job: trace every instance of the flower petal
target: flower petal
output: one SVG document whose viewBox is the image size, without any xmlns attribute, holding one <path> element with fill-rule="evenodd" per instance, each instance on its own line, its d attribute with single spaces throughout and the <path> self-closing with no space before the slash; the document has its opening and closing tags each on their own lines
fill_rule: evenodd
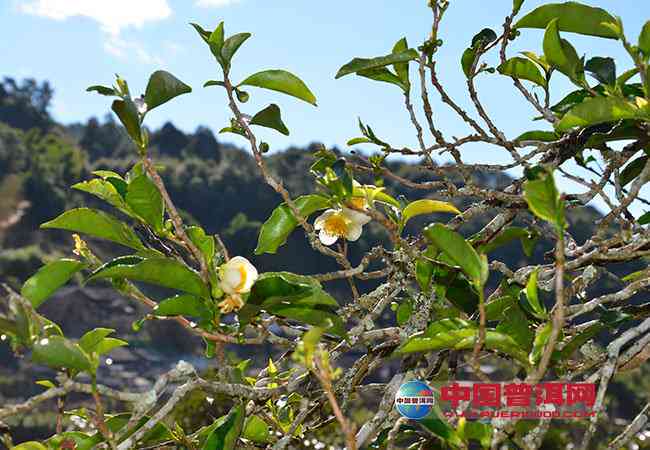
<svg viewBox="0 0 650 450">
<path fill-rule="evenodd" d="M 324 230 L 320 230 L 319 234 L 319 238 L 322 244 L 326 245 L 327 246 L 334 244 L 338 239 L 338 237 L 334 235 L 331 235 Z"/>
<path fill-rule="evenodd" d="M 352 222 L 357 224 L 364 225 L 371 221 L 371 217 L 361 212 L 344 207 L 343 210 L 344 215 Z"/>
<path fill-rule="evenodd" d="M 337 213 L 337 211 L 333 209 L 329 209 L 324 212 L 318 217 L 316 219 L 314 223 L 314 229 L 319 230 L 323 228 L 328 217 L 329 217 L 333 214 Z"/>
<path fill-rule="evenodd" d="M 362 225 L 358 223 L 354 222 L 349 226 L 348 231 L 346 235 L 346 239 L 349 241 L 357 241 L 360 237 L 362 233 Z"/>
</svg>

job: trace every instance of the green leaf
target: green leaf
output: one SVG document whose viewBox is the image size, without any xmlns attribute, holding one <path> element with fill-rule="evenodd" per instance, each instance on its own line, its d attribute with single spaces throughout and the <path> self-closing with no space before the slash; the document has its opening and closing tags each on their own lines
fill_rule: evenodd
<svg viewBox="0 0 650 450">
<path fill-rule="evenodd" d="M 47 447 L 36 441 L 28 441 L 17 445 L 13 447 L 12 446 L 13 450 L 47 450 Z"/>
<path fill-rule="evenodd" d="M 412 49 L 407 49 L 396 53 L 392 53 L 388 55 L 374 58 L 355 58 L 340 68 L 335 77 L 337 79 L 349 74 L 356 73 L 363 71 L 379 68 L 400 63 L 408 63 L 409 61 L 418 59 L 418 54 L 416 50 Z"/>
<path fill-rule="evenodd" d="M 513 8 L 512 10 L 514 14 L 516 14 L 520 11 L 521 7 L 523 4 L 524 0 L 513 0 Z"/>
<path fill-rule="evenodd" d="M 269 428 L 266 422 L 256 415 L 254 415 L 247 418 L 242 432 L 242 438 L 250 440 L 257 443 L 265 443 L 269 442 L 270 435 Z"/>
<path fill-rule="evenodd" d="M 227 65 L 230 65 L 232 58 L 241 45 L 251 36 L 251 33 L 244 32 L 246 33 L 238 33 L 231 36 L 225 40 L 221 49 L 221 54 L 223 59 Z"/>
<path fill-rule="evenodd" d="M 208 437 L 202 449 L 203 450 L 233 450 L 236 448 L 237 442 L 242 431 L 245 417 L 245 411 L 241 405 L 237 405 L 231 409 L 224 422 L 215 428 Z"/>
<path fill-rule="evenodd" d="M 423 258 L 419 258 L 416 263 L 416 280 L 421 290 L 426 293 L 430 291 L 431 287 L 431 281 L 434 271 L 434 265 L 429 261 Z"/>
<path fill-rule="evenodd" d="M 204 83 L 203 87 L 218 86 L 225 87 L 225 83 L 223 81 L 213 80 L 209 80 Z"/>
<path fill-rule="evenodd" d="M 211 318 L 212 314 L 205 301 L 202 299 L 193 295 L 187 294 L 181 294 L 166 299 L 160 302 L 154 309 L 154 314 L 158 316 L 189 316 L 207 319 Z"/>
<path fill-rule="evenodd" d="M 140 175 L 129 182 L 125 199 L 131 210 L 140 217 L 156 231 L 159 232 L 163 229 L 164 205 L 162 195 L 154 183 L 145 175 Z"/>
<path fill-rule="evenodd" d="M 520 57 L 513 57 L 497 67 L 499 73 L 519 79 L 524 79 L 532 82 L 542 87 L 546 87 L 546 81 L 539 69 L 534 63 L 527 59 Z"/>
<path fill-rule="evenodd" d="M 222 21 L 215 29 L 210 35 L 207 42 L 209 46 L 211 51 L 218 61 L 223 67 L 227 67 L 223 60 L 221 52 L 223 46 L 224 40 L 224 22 Z"/>
<path fill-rule="evenodd" d="M 112 182 L 107 180 L 97 178 L 90 180 L 74 184 L 71 188 L 81 191 L 89 193 L 103 200 L 126 213 L 129 213 L 128 206 Z"/>
<path fill-rule="evenodd" d="M 617 19 L 603 9 L 589 6 L 570 1 L 565 3 L 553 3 L 543 5 L 535 9 L 523 17 L 515 24 L 513 28 L 532 28 L 545 29 L 551 21 L 558 20 L 558 29 L 563 31 L 614 39 L 618 39 L 618 35 L 610 26 L 612 25 L 617 27 Z"/>
<path fill-rule="evenodd" d="M 61 336 L 52 336 L 39 340 L 34 346 L 32 352 L 32 361 L 43 364 L 56 369 L 66 368 L 81 371 L 86 371 L 91 370 L 92 366 L 89 358 L 79 345 Z"/>
<path fill-rule="evenodd" d="M 547 324 L 541 325 L 537 328 L 534 340 L 532 349 L 529 355 L 529 362 L 533 365 L 537 364 L 540 360 L 551 333 L 552 329 L 552 323 L 550 322 L 545 323 Z"/>
<path fill-rule="evenodd" d="M 204 29 L 199 25 L 195 23 L 190 23 L 190 24 L 197 32 L 202 39 L 206 44 L 209 44 L 209 40 L 210 38 L 211 32 Z"/>
<path fill-rule="evenodd" d="M 614 60 L 609 57 L 594 57 L 585 62 L 585 70 L 591 73 L 595 79 L 604 84 L 612 86 L 616 83 L 616 68 Z"/>
<path fill-rule="evenodd" d="M 137 109 L 134 103 L 130 98 L 125 100 L 114 100 L 112 104 L 111 108 L 118 117 L 125 128 L 129 136 L 139 145 L 141 145 L 142 141 L 140 126 L 140 117 Z"/>
<path fill-rule="evenodd" d="M 90 275 L 87 281 L 110 278 L 126 278 L 131 280 L 144 282 L 179 290 L 202 297 L 209 297 L 208 289 L 196 272 L 173 258 L 157 257 L 146 259 L 130 256 L 117 258 L 101 266 Z"/>
<path fill-rule="evenodd" d="M 284 70 L 266 70 L 253 74 L 237 85 L 239 86 L 245 85 L 258 87 L 276 91 L 298 98 L 316 106 L 316 98 L 303 81 L 291 73 Z"/>
<path fill-rule="evenodd" d="M 180 95 L 191 92 L 191 87 L 187 85 L 170 73 L 163 70 L 158 70 L 150 76 L 146 89 L 144 99 L 147 106 L 147 112 L 155 108 Z"/>
<path fill-rule="evenodd" d="M 277 315 L 327 329 L 328 332 L 339 335 L 345 335 L 344 325 L 341 319 L 336 313 L 338 306 L 336 300 L 323 290 L 319 282 L 312 278 L 285 272 L 268 272 L 261 275 L 253 286 L 247 302 L 239 314 L 240 323 L 247 324 L 253 316 L 263 310 L 271 314 Z"/>
<path fill-rule="evenodd" d="M 355 145 L 363 143 L 371 143 L 373 142 L 369 139 L 365 137 L 358 137 L 348 140 L 346 144 L 349 146 Z"/>
<path fill-rule="evenodd" d="M 650 56 L 650 20 L 645 22 L 640 33 L 638 41 L 638 46 L 641 51 L 646 57 Z"/>
<path fill-rule="evenodd" d="M 523 52 L 519 52 L 528 58 L 528 59 L 542 67 L 545 72 L 548 73 L 551 68 L 550 64 L 547 62 L 543 55 L 541 56 L 536 54 L 536 53 L 529 51 L 521 51 Z"/>
<path fill-rule="evenodd" d="M 645 167 L 648 160 L 648 156 L 641 156 L 627 164 L 620 174 L 620 184 L 622 188 L 631 182 L 638 176 L 639 176 Z"/>
<path fill-rule="evenodd" d="M 274 129 L 287 136 L 290 134 L 286 126 L 282 121 L 280 109 L 276 104 L 270 104 L 270 105 L 257 113 L 253 116 L 250 122 L 251 125 L 257 125 Z"/>
<path fill-rule="evenodd" d="M 534 130 L 523 133 L 514 140 L 518 142 L 525 141 L 530 141 L 551 142 L 555 141 L 559 139 L 555 132 L 551 131 L 538 130 Z"/>
<path fill-rule="evenodd" d="M 63 258 L 49 263 L 42 267 L 23 284 L 21 291 L 21 295 L 30 301 L 33 307 L 37 308 L 58 289 L 69 281 L 75 273 L 87 266 L 78 260 L 68 259 Z"/>
<path fill-rule="evenodd" d="M 144 250 L 145 248 L 131 228 L 122 222 L 103 212 L 88 208 L 77 208 L 65 212 L 56 218 L 41 225 L 41 228 L 50 228 L 67 230 L 105 239 L 137 250 Z"/>
<path fill-rule="evenodd" d="M 461 65 L 464 75 L 469 78 L 471 69 L 473 64 L 476 57 L 476 52 L 474 48 L 468 47 L 463 53 L 461 57 Z"/>
<path fill-rule="evenodd" d="M 529 277 L 528 281 L 526 285 L 526 297 L 529 305 L 532 311 L 535 316 L 541 319 L 546 319 L 548 316 L 545 306 L 540 302 L 538 292 L 538 280 L 539 268 L 532 271 Z"/>
<path fill-rule="evenodd" d="M 97 350 L 97 348 L 104 338 L 105 338 L 116 331 L 114 329 L 104 328 L 96 328 L 86 333 L 80 338 L 79 343 L 80 347 L 88 354 L 93 353 Z"/>
<path fill-rule="evenodd" d="M 96 92 L 101 95 L 108 96 L 118 96 L 119 94 L 111 87 L 104 86 L 100 85 L 94 85 L 89 87 L 85 90 L 88 92 Z"/>
<path fill-rule="evenodd" d="M 413 312 L 413 304 L 409 301 L 405 301 L 399 305 L 396 312 L 396 319 L 398 326 L 403 326 L 407 323 L 411 316 Z"/>
<path fill-rule="evenodd" d="M 102 340 L 96 347 L 95 352 L 99 355 L 110 353 L 113 349 L 124 346 L 128 346 L 128 342 L 120 339 L 113 338 L 107 337 Z"/>
<path fill-rule="evenodd" d="M 399 77 L 395 74 L 391 72 L 385 67 L 380 67 L 378 68 L 369 69 L 357 72 L 357 75 L 377 81 L 388 82 L 386 83 L 394 84 L 398 86 L 406 92 L 408 88 Z"/>
<path fill-rule="evenodd" d="M 646 225 L 646 224 L 650 223 L 650 212 L 646 212 L 637 219 L 638 223 L 642 225 Z"/>
<path fill-rule="evenodd" d="M 529 246 L 535 242 L 536 238 L 529 230 L 519 227 L 508 227 L 502 231 L 488 243 L 484 244 L 477 248 L 479 252 L 488 254 L 500 247 L 509 243 L 514 240 L 518 239 L 521 241 L 524 252 L 527 256 L 530 256 Z"/>
<path fill-rule="evenodd" d="M 427 199 L 421 199 L 410 203 L 410 204 L 405 207 L 402 213 L 402 220 L 404 225 L 412 218 L 419 215 L 446 212 L 446 213 L 461 214 L 461 212 L 451 203 L 442 201 Z"/>
<path fill-rule="evenodd" d="M 210 263 L 214 257 L 215 251 L 215 240 L 213 236 L 207 235 L 203 229 L 199 226 L 191 226 L 186 229 L 189 239 L 194 243 L 204 256 L 206 263 Z"/>
<path fill-rule="evenodd" d="M 407 91 L 410 85 L 409 76 L 409 62 L 399 62 L 392 65 L 395 72 L 406 89 Z M 397 41 L 392 50 L 392 54 L 397 54 L 408 50 L 408 45 L 406 37 L 404 37 Z"/>
<path fill-rule="evenodd" d="M 548 25 L 545 32 L 543 44 L 545 59 L 554 67 L 574 81 L 580 81 L 583 77 L 583 71 L 582 62 L 578 57 L 577 53 L 571 44 L 560 37 L 558 27 L 558 20 L 554 18 Z"/>
<path fill-rule="evenodd" d="M 275 209 L 269 218 L 261 227 L 255 254 L 270 253 L 275 253 L 279 247 L 285 244 L 288 237 L 298 224 L 298 220 L 294 216 L 289 207 L 283 203 Z M 325 209 L 329 206 L 329 201 L 326 197 L 319 195 L 313 194 L 298 197 L 294 202 L 301 215 L 306 218 L 317 211 Z"/>
<path fill-rule="evenodd" d="M 431 242 L 442 252 L 465 272 L 466 275 L 473 281 L 475 285 L 480 286 L 484 284 L 483 273 L 483 265 L 477 252 L 461 235 L 441 224 L 436 223 L 428 226 L 424 229 L 424 236 Z"/>
<path fill-rule="evenodd" d="M 471 43 L 471 47 L 475 49 L 483 48 L 484 47 L 497 39 L 497 35 L 491 28 L 485 28 L 473 36 Z"/>
<path fill-rule="evenodd" d="M 552 174 L 543 173 L 541 179 L 529 180 L 524 183 L 524 195 L 530 209 L 536 216 L 553 224 L 560 230 L 566 227 L 564 216 L 564 206 L 559 193 L 556 188 Z"/>
<path fill-rule="evenodd" d="M 648 120 L 650 113 L 646 110 L 639 107 L 635 104 L 620 97 L 605 97 L 599 96 L 586 99 L 568 111 L 556 126 L 557 132 L 564 132 L 575 127 L 583 127 L 608 122 L 617 121 L 623 119 L 635 119 Z"/>
<path fill-rule="evenodd" d="M 598 322 L 591 325 L 573 337 L 564 344 L 559 354 L 560 359 L 564 359 L 568 358 L 579 348 L 602 331 L 606 329 L 605 325 L 599 322 Z"/>
</svg>

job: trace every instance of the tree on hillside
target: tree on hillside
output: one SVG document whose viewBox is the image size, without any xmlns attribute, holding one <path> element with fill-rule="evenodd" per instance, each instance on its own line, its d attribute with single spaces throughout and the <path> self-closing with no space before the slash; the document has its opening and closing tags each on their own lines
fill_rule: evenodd
<svg viewBox="0 0 650 450">
<path fill-rule="evenodd" d="M 640 195 L 650 176 L 647 148 L 650 137 L 650 20 L 637 38 L 625 33 L 622 20 L 601 9 L 574 2 L 545 4 L 521 14 L 523 0 L 515 0 L 500 29 L 480 29 L 458 59 L 472 109 L 465 110 L 440 81 L 437 53 L 444 40 L 438 33 L 450 3 L 445 0 L 429 0 L 433 21 L 428 39 L 411 47 L 404 37 L 382 56 L 352 59 L 337 71 L 336 79 L 354 74 L 403 93 L 406 122 L 418 140 L 413 148 L 391 141 L 389 134 L 359 120 L 359 135 L 350 139 L 348 146 L 365 145 L 373 152 L 344 155 L 322 147 L 314 148 L 311 167 L 287 164 L 270 171 L 269 145 L 256 137 L 257 126 L 289 134 L 279 105 L 273 103 L 256 112 L 248 110 L 247 100 L 260 88 L 291 96 L 315 107 L 317 98 L 299 77 L 285 70 L 261 70 L 238 81 L 231 78 L 232 59 L 251 33 L 226 34 L 223 21 L 213 31 L 191 24 L 221 69 L 221 77 L 204 85 L 222 91 L 233 118 L 221 131 L 246 138 L 261 180 L 275 193 L 273 210 L 260 228 L 254 253 L 271 257 L 291 238 L 302 235 L 314 252 L 330 259 L 337 269 L 324 273 L 261 271 L 244 255 L 233 253 L 209 223 L 195 224 L 181 214 L 167 186 L 206 189 L 192 177 L 179 184 L 159 169 L 154 157 L 188 144 L 171 125 L 151 137 L 144 123 L 150 112 L 193 89 L 168 72 L 159 69 L 150 76 L 144 96 L 136 95 L 119 75 L 114 86 L 94 85 L 87 90 L 106 96 L 133 144 L 137 162 L 125 171 L 99 170 L 73 187 L 104 201 L 114 212 L 85 207 L 72 209 L 44 223 L 41 228 L 73 232 L 74 254 L 49 262 L 25 282 L 19 293 L 7 288 L 0 325 L 13 350 L 57 371 L 55 378 L 38 381 L 45 391 L 21 403 L 0 406 L 0 420 L 18 417 L 50 400 L 57 399 L 56 433 L 47 440 L 18 443 L 17 450 L 56 448 L 173 448 L 202 449 L 266 448 L 428 449 L 447 448 L 618 448 L 643 445 L 650 402 L 638 410 L 627 424 L 616 423 L 606 407 L 612 380 L 644 364 L 650 355 L 650 304 L 642 299 L 650 278 L 644 259 L 650 253 L 649 212 L 636 218 L 632 205 L 649 203 Z M 183 360 L 145 392 L 117 390 L 103 384 L 97 371 L 119 347 L 130 345 L 107 328 L 92 329 L 74 340 L 39 312 L 39 306 L 76 275 L 88 283 L 104 281 L 150 311 L 132 325 L 137 331 L 148 321 L 173 321 L 205 341 L 205 358 L 214 359 L 216 370 L 202 373 Z M 486 77 L 508 77 L 535 119 L 534 129 L 514 138 L 506 135 L 488 113 L 476 81 Z M 622 46 L 630 58 L 620 62 L 604 56 L 580 57 L 568 39 L 571 32 L 612 41 Z M 597 196 L 609 207 L 591 235 L 569 224 L 568 213 L 584 209 Z M 531 28 L 545 30 L 539 50 L 510 56 L 509 44 Z M 477 143 L 510 156 L 509 163 L 467 162 L 467 145 Z M 284 184 L 282 175 L 299 169 L 314 177 L 310 192 L 297 196 Z M 230 235 L 255 229 L 246 216 L 231 216 L 209 204 L 209 214 L 222 214 Z M 407 178 L 395 172 L 391 156 L 417 156 L 419 177 Z M 272 355 L 265 367 L 255 367 L 225 352 L 232 347 Z M 467 127 L 464 136 L 450 136 L 436 120 L 442 113 L 453 112 Z M 517 242 L 527 259 L 520 265 L 508 265 L 496 256 L 500 247 Z M 194 416 L 205 402 L 223 407 L 224 415 L 197 426 Z M 121 256 L 101 258 L 89 236 L 121 245 Z M 501 390 L 515 399 L 507 418 L 483 413 L 481 407 L 501 407 Z M 358 252 L 370 226 L 380 227 L 387 239 Z M 88 396 L 87 407 L 66 413 L 66 402 L 73 393 Z M 562 176 L 582 186 L 578 193 L 561 193 L 555 183 Z M 523 421 L 524 398 L 547 415 Z M 215 166 L 189 158 L 187 176 Z M 543 238 L 552 242 L 541 262 L 531 258 Z M 345 284 L 347 298 L 340 303 L 331 295 L 333 283 Z M 524 173 L 517 178 L 486 176 L 511 169 Z M 555 412 L 583 417 L 565 421 L 546 419 Z M 441 154 L 452 156 L 454 165 L 438 165 L 433 159 Z M 557 92 L 557 79 L 573 84 L 571 92 Z M 478 231 L 467 226 L 478 215 L 487 219 Z M 621 263 L 636 263 L 641 270 L 620 273 Z M 391 186 L 401 185 L 413 195 L 396 195 Z M 11 429 L 5 426 L 4 442 L 12 448 Z M 258 186 L 236 186 L 241 196 Z M 480 421 L 464 417 L 478 407 Z M 376 383 L 379 371 L 389 374 Z"/>
</svg>

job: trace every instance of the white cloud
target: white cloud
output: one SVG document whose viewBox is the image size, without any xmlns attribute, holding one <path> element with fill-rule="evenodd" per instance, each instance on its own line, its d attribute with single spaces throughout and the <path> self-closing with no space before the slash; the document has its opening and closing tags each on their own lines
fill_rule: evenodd
<svg viewBox="0 0 650 450">
<path fill-rule="evenodd" d="M 31 0 L 19 6 L 21 10 L 26 13 L 56 20 L 64 20 L 71 17 L 86 17 L 98 22 L 102 30 L 108 34 L 104 47 L 107 52 L 119 57 L 134 55 L 143 63 L 157 63 L 159 59 L 149 54 L 142 45 L 134 41 L 127 41 L 119 35 L 122 30 L 130 27 L 141 28 L 145 23 L 167 19 L 173 12 L 166 0 Z"/>
<path fill-rule="evenodd" d="M 196 2 L 196 6 L 203 7 L 223 7 L 231 5 L 239 2 L 239 0 L 197 0 Z"/>
</svg>

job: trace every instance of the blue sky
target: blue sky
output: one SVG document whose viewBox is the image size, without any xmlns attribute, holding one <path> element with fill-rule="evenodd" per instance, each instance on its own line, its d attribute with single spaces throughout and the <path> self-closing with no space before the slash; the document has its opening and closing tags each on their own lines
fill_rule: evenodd
<svg viewBox="0 0 650 450">
<path fill-rule="evenodd" d="M 387 54 L 396 40 L 405 35 L 412 46 L 417 46 L 428 34 L 432 17 L 423 0 L 331 0 L 327 2 L 288 0 L 5 0 L 0 3 L 0 26 L 4 43 L 0 47 L 1 75 L 51 80 L 56 92 L 52 112 L 56 119 L 68 123 L 106 114 L 110 106 L 107 98 L 83 92 L 91 84 L 112 84 L 114 72 L 128 80 L 134 92 L 143 91 L 149 74 L 157 69 L 166 69 L 193 87 L 194 92 L 171 102 L 147 116 L 147 123 L 155 128 L 169 119 L 188 132 L 203 124 L 216 131 L 228 123 L 229 115 L 221 89 L 201 87 L 205 80 L 219 78 L 216 64 L 209 51 L 187 23 L 196 22 L 211 30 L 221 19 L 225 21 L 227 34 L 246 30 L 254 33 L 235 56 L 232 77 L 237 81 L 260 69 L 285 68 L 304 80 L 318 98 L 318 108 L 288 97 L 251 88 L 251 101 L 243 107 L 251 115 L 272 101 L 280 105 L 291 134 L 288 138 L 264 129 L 258 134 L 275 149 L 317 141 L 343 148 L 348 139 L 358 135 L 356 117 L 371 125 L 377 134 L 397 146 L 416 146 L 415 137 L 398 87 L 351 76 L 334 81 L 336 70 L 354 56 L 367 57 Z M 475 33 L 485 26 L 498 30 L 511 7 L 510 0 L 456 0 L 451 3 L 440 31 L 444 44 L 437 56 L 440 77 L 458 103 L 476 116 L 467 98 L 459 58 Z M 504 76 L 484 74 L 477 81 L 479 93 L 494 121 L 510 138 L 543 124 L 530 121 L 536 114 Z M 636 0 L 583 2 L 622 16 L 627 36 L 634 42 L 644 21 L 650 18 L 650 3 Z M 616 41 L 566 34 L 581 55 L 616 57 L 619 74 L 631 64 Z M 433 94 L 435 120 L 448 137 L 466 135 L 469 131 Z M 508 162 L 505 150 L 476 144 L 467 149 L 467 161 Z M 542 30 L 523 30 L 522 35 L 510 48 L 510 57 L 522 50 L 541 52 Z M 551 88 L 556 101 L 572 87 L 558 76 Z M 526 13 L 543 2 L 526 0 L 521 13 Z M 224 134 L 219 139 L 243 144 L 239 137 Z M 566 191 L 574 189 L 570 183 L 561 182 Z"/>
</svg>

